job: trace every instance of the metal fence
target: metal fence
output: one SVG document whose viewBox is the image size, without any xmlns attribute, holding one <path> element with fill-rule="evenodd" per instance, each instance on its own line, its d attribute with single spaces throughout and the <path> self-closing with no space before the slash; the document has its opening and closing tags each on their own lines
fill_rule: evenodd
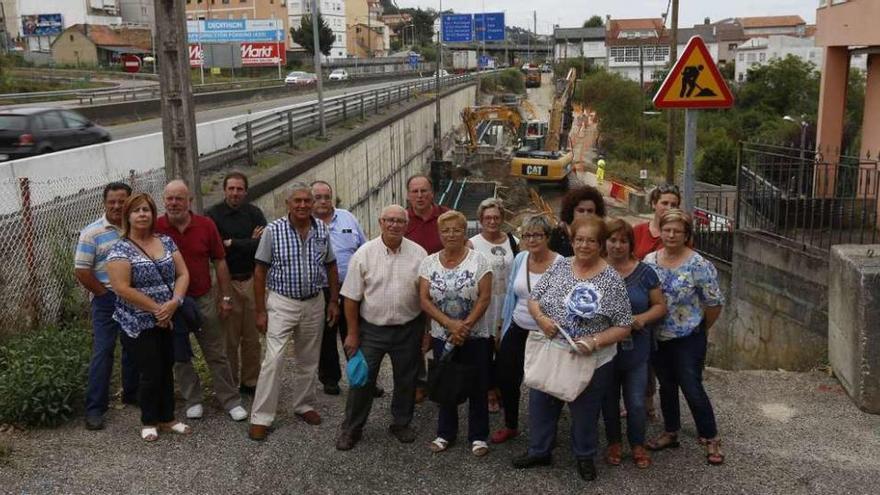
<svg viewBox="0 0 880 495">
<path fill-rule="evenodd" d="M 21 179 L 0 181 L 0 203 L 5 203 L 3 210 L 15 212 L 0 216 L 0 263 L 3 267 L 0 277 L 0 331 L 14 331 L 18 328 L 57 322 L 65 300 L 80 291 L 73 278 L 73 254 L 79 231 L 103 214 L 102 195 L 104 184 L 113 181 L 127 182 L 137 191 L 149 192 L 154 198 L 159 198 L 165 182 L 163 169 L 139 175 L 132 173 L 125 177 L 83 176 L 48 179 Z M 36 205 L 31 202 L 31 196 L 38 191 L 42 194 L 54 190 L 60 193 L 56 199 Z M 77 195 L 67 193 L 71 182 L 82 185 Z"/>
<path fill-rule="evenodd" d="M 796 242 L 824 249 L 836 244 L 865 244 L 878 242 L 878 195 L 880 191 L 880 168 L 876 159 L 841 156 L 831 161 L 829 154 L 762 144 L 741 143 L 739 153 L 736 225 L 738 229 L 765 231 Z"/>
<path fill-rule="evenodd" d="M 693 220 L 694 230 L 694 246 L 702 254 L 711 258 L 715 261 L 727 263 L 732 262 L 733 246 L 734 220 L 736 213 L 736 187 L 728 185 L 715 185 L 698 182 L 695 188 Z"/>
</svg>

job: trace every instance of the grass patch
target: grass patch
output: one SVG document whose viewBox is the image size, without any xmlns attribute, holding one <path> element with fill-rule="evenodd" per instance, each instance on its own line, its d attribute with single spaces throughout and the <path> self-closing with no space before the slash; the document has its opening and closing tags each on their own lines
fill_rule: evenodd
<svg viewBox="0 0 880 495">
<path fill-rule="evenodd" d="M 285 156 L 281 154 L 270 154 L 268 155 L 263 155 L 258 158 L 256 162 L 256 167 L 263 170 L 272 168 L 279 164 L 284 160 Z"/>
<path fill-rule="evenodd" d="M 306 137 L 296 141 L 294 145 L 294 149 L 301 151 L 307 151 L 315 148 L 324 144 L 326 142 L 316 137 Z"/>
</svg>

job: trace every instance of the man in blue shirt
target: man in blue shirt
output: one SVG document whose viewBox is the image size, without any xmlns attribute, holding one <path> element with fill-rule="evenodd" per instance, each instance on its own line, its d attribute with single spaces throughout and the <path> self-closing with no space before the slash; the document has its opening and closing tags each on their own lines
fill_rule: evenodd
<svg viewBox="0 0 880 495">
<path fill-rule="evenodd" d="M 324 181 L 318 180 L 311 184 L 314 201 L 313 216 L 323 222 L 329 228 L 331 245 L 336 258 L 340 287 L 344 281 L 351 257 L 367 240 L 356 217 L 345 209 L 335 208 L 335 199 L 331 185 Z M 343 342 L 347 334 L 347 326 L 343 311 L 341 311 L 342 298 L 340 298 L 339 319 L 335 325 L 326 324 L 323 334 L 318 372 L 318 376 L 325 393 L 331 395 L 340 395 L 339 383 L 341 375 L 336 339 L 337 333 Z M 326 280 L 323 285 L 325 293 L 325 301 L 329 303 L 328 286 Z"/>
<path fill-rule="evenodd" d="M 81 231 L 75 253 L 75 275 L 80 284 L 90 292 L 93 333 L 93 348 L 89 370 L 85 404 L 86 410 L 86 429 L 97 430 L 104 428 L 104 415 L 108 409 L 110 380 L 112 372 L 116 339 L 121 330 L 119 324 L 111 318 L 115 308 L 116 296 L 110 285 L 106 269 L 106 258 L 113 245 L 119 240 L 124 206 L 132 190 L 127 184 L 115 182 L 107 185 L 103 191 L 104 215 Z M 137 404 L 138 373 L 129 350 L 123 347 L 122 354 L 122 382 L 123 388 L 122 401 L 126 404 Z"/>
</svg>

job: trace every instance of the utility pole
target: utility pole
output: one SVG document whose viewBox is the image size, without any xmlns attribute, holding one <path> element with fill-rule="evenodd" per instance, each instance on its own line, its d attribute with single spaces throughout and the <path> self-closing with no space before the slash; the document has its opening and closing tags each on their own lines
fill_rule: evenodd
<svg viewBox="0 0 880 495">
<path fill-rule="evenodd" d="M 668 110 L 668 117 L 667 135 L 666 152 L 666 182 L 672 185 L 675 181 L 675 158 L 674 141 L 676 117 L 676 112 L 673 110 Z M 677 44 L 678 22 L 679 0 L 672 0 L 672 6 L 671 34 L 670 49 L 670 69 L 674 66 L 677 60 Z"/>
<path fill-rule="evenodd" d="M 184 0 L 157 0 L 154 4 L 159 63 L 160 101 L 166 180 L 183 179 L 194 196 L 196 211 L 202 211 L 202 204 L 198 158 L 198 149 L 193 98 L 191 84 L 185 16 Z"/>
<path fill-rule="evenodd" d="M 437 62 L 435 72 L 435 112 L 434 135 L 434 161 L 443 161 L 442 138 L 441 115 L 440 88 L 440 73 L 442 69 L 442 48 L 443 20 L 442 0 L 439 0 L 440 31 L 437 34 Z"/>
<path fill-rule="evenodd" d="M 322 72 L 320 39 L 319 32 L 321 28 L 320 17 L 319 4 L 317 0 L 311 0 L 312 20 L 312 30 L 314 49 L 314 63 L 316 74 L 316 87 L 317 91 L 320 129 L 320 138 L 326 138 L 326 129 L 323 99 Z M 368 19 L 369 17 L 369 9 L 368 11 Z"/>
<path fill-rule="evenodd" d="M 537 42 L 537 36 L 536 17 L 536 11 L 533 11 L 533 32 L 536 39 L 536 44 Z M 537 54 L 538 49 L 536 45 L 535 55 L 536 54 Z"/>
</svg>

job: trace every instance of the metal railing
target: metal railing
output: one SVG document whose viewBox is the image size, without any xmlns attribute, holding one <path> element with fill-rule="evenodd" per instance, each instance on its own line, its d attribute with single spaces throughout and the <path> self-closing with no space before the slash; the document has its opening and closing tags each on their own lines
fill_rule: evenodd
<svg viewBox="0 0 880 495">
<path fill-rule="evenodd" d="M 261 151 L 285 143 L 293 148 L 298 138 L 318 132 L 320 128 L 318 102 L 309 102 L 262 116 L 233 127 L 236 142 L 228 148 L 204 157 L 203 171 L 221 167 L 227 159 L 245 158 L 250 166 L 256 165 L 256 154 Z M 423 78 L 413 81 L 324 99 L 324 122 L 328 126 L 354 118 L 364 119 L 395 103 L 407 101 L 424 92 L 435 90 L 435 78 Z M 476 79 L 476 73 L 443 77 L 440 81 L 440 89 L 467 83 Z M 224 161 L 212 159 L 222 157 Z"/>
<path fill-rule="evenodd" d="M 859 244 L 876 243 L 880 237 L 878 233 L 878 198 L 880 194 L 880 168 L 876 159 L 841 156 L 833 160 L 825 159 L 834 155 L 762 144 L 741 143 L 739 153 L 736 224 L 738 229 L 764 231 L 806 245 L 827 249 L 836 244 Z"/>
<path fill-rule="evenodd" d="M 720 262 L 731 263 L 733 252 L 734 220 L 736 213 L 736 186 L 697 183 L 694 196 L 693 227 L 693 235 L 694 247 L 702 254 Z"/>
</svg>

